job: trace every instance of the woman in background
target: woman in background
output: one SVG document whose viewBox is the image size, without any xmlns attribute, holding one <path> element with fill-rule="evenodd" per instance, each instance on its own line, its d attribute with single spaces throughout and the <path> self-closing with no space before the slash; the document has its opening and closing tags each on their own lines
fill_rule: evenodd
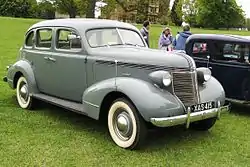
<svg viewBox="0 0 250 167">
<path fill-rule="evenodd" d="M 158 44 L 158 48 L 163 50 L 172 51 L 172 46 L 173 38 L 171 33 L 171 29 L 168 27 L 166 27 L 161 34 L 159 38 Z"/>
</svg>

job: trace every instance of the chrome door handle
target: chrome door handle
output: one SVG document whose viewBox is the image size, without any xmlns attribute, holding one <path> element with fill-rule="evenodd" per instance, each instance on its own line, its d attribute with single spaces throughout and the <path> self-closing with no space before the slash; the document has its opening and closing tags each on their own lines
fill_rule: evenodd
<svg viewBox="0 0 250 167">
<path fill-rule="evenodd" d="M 49 60 L 55 62 L 56 62 L 56 59 L 49 57 Z"/>
<path fill-rule="evenodd" d="M 209 67 L 209 69 L 212 69 L 212 67 Z"/>
<path fill-rule="evenodd" d="M 49 60 L 49 57 L 44 57 L 45 60 Z"/>
</svg>

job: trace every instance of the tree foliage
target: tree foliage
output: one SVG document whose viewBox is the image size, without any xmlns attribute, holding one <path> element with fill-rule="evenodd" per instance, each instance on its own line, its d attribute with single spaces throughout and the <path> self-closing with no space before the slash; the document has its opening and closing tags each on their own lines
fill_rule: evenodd
<svg viewBox="0 0 250 167">
<path fill-rule="evenodd" d="M 107 5 L 102 8 L 101 10 L 101 14 L 105 16 L 105 18 L 109 18 L 107 19 L 111 18 L 112 12 L 114 12 L 116 7 L 117 7 L 117 3 L 116 0 L 103 0 L 103 2 L 107 4 Z"/>
<path fill-rule="evenodd" d="M 235 0 L 226 0 L 226 2 L 223 0 L 215 0 L 217 1 L 211 0 L 198 0 L 196 1 L 197 5 L 197 12 L 198 10 L 197 17 L 197 23 L 203 27 L 209 27 L 217 29 L 220 28 L 241 27 L 244 25 L 244 21 L 245 21 L 244 17 L 244 13 L 240 6 L 238 6 Z"/>
<path fill-rule="evenodd" d="M 171 16 L 170 14 L 172 22 L 176 25 L 180 26 L 182 23 L 182 17 L 183 15 L 182 10 L 183 0 L 175 0 L 171 11 Z"/>
<path fill-rule="evenodd" d="M 159 11 L 158 18 L 160 23 L 163 24 L 168 24 L 170 19 L 169 18 L 170 12 L 169 14 L 170 0 L 160 0 L 159 5 Z"/>
<path fill-rule="evenodd" d="M 190 25 L 196 27 L 194 26 L 198 26 L 197 19 L 197 13 L 198 13 L 196 0 L 184 0 L 183 3 L 183 11 L 184 21 L 190 24 Z"/>
<path fill-rule="evenodd" d="M 95 8 L 96 0 L 87 0 L 86 16 L 88 18 L 94 18 L 95 16 Z"/>
<path fill-rule="evenodd" d="M 246 26 L 245 26 L 248 30 L 249 32 L 250 30 L 250 18 L 247 18 L 246 21 Z"/>
<path fill-rule="evenodd" d="M 49 19 L 54 19 L 55 17 L 55 13 L 56 9 L 53 3 L 50 2 L 52 1 L 46 0 L 42 0 L 42 1 L 38 3 L 36 11 L 37 11 L 37 14 L 36 14 L 38 18 Z"/>
<path fill-rule="evenodd" d="M 22 17 L 26 18 L 30 17 L 34 17 L 35 12 L 34 10 L 37 4 L 36 0 L 0 0 L 0 15 L 4 16 L 15 17 Z"/>
<path fill-rule="evenodd" d="M 61 13 L 68 14 L 70 18 L 74 18 L 79 14 L 82 9 L 81 10 L 82 4 L 81 6 L 82 2 L 81 0 L 51 0 L 56 6 L 58 11 Z"/>
</svg>

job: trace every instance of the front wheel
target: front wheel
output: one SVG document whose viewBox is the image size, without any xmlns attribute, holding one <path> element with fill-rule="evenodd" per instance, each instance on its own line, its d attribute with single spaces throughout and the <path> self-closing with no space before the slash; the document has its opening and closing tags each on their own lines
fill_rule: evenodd
<svg viewBox="0 0 250 167">
<path fill-rule="evenodd" d="M 18 80 L 17 83 L 16 94 L 18 103 L 21 108 L 26 109 L 31 109 L 33 106 L 33 100 L 31 96 L 30 95 L 28 87 L 28 83 L 25 77 L 21 76 Z"/>
<path fill-rule="evenodd" d="M 120 147 L 127 149 L 135 149 L 140 147 L 144 140 L 146 136 L 147 129 L 145 125 L 145 123 L 143 119 L 138 113 L 135 107 L 127 100 L 123 98 L 115 100 L 109 109 L 108 116 L 108 127 L 111 137 L 116 144 Z"/>
<path fill-rule="evenodd" d="M 216 122 L 217 118 L 210 118 L 208 119 L 195 122 L 190 125 L 192 129 L 203 131 L 206 131 L 213 127 Z"/>
</svg>

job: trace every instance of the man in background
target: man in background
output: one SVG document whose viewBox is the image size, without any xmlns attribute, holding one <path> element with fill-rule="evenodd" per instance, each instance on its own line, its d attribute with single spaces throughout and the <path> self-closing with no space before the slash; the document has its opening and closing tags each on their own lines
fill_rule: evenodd
<svg viewBox="0 0 250 167">
<path fill-rule="evenodd" d="M 145 21 L 143 24 L 143 26 L 141 30 L 140 31 L 146 42 L 149 48 L 149 32 L 150 22 L 149 21 Z"/>
<path fill-rule="evenodd" d="M 190 31 L 190 25 L 188 24 L 183 24 L 183 32 L 178 32 L 178 35 L 177 33 L 175 40 L 174 38 L 173 45 L 175 50 L 185 50 L 186 41 L 189 36 L 193 34 Z"/>
</svg>

